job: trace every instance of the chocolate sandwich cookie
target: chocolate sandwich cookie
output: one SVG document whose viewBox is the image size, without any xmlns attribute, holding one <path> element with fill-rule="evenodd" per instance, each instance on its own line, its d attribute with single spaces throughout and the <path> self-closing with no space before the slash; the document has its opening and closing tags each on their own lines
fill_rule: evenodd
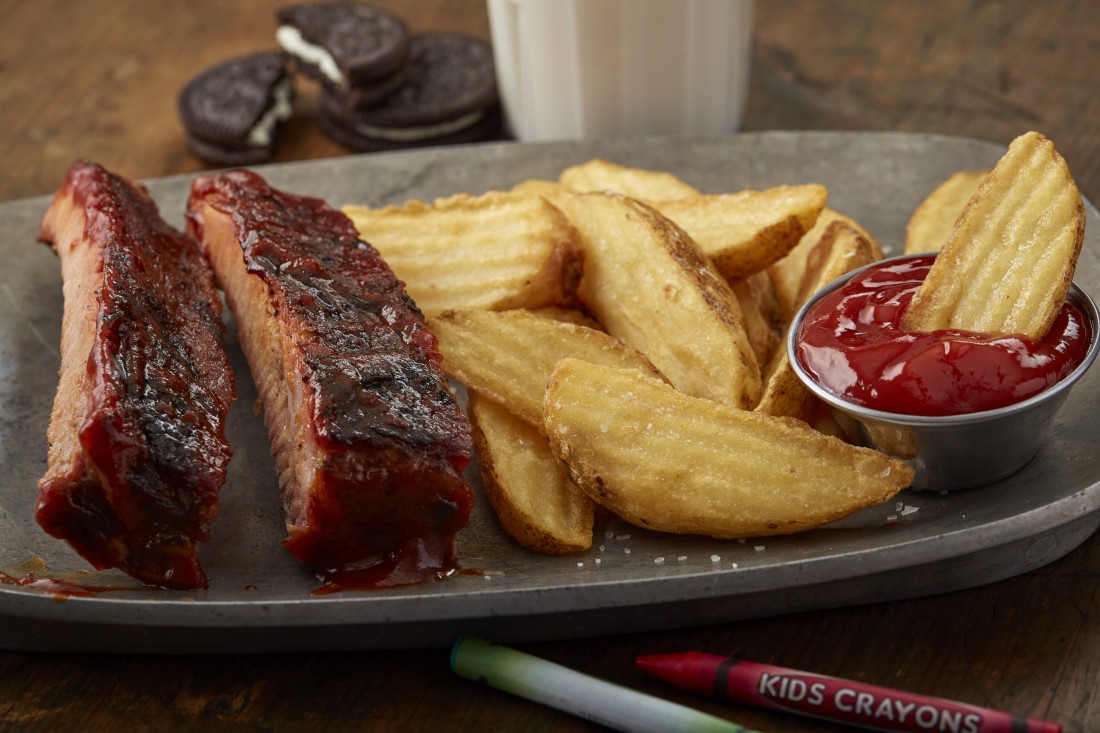
<svg viewBox="0 0 1100 733">
<path fill-rule="evenodd" d="M 324 83 L 345 89 L 362 85 L 372 85 L 400 72 L 407 62 L 409 37 L 405 24 L 398 16 L 370 6 L 353 3 L 324 3 L 289 6 L 277 10 L 279 26 L 276 34 L 277 42 L 293 57 L 296 68 L 306 75 Z"/>
<path fill-rule="evenodd" d="M 350 109 L 338 98 L 323 91 L 319 111 L 322 128 L 336 141 L 355 150 L 368 151 L 484 140 L 493 137 L 500 129 L 501 119 L 491 46 L 482 41 L 458 34 L 432 33 L 413 36 L 411 40 L 409 70 L 404 84 L 380 103 L 365 109 Z"/>
<path fill-rule="evenodd" d="M 212 164 L 223 166 L 253 165 L 267 161 L 272 157 L 283 123 L 292 113 L 294 92 L 284 53 L 265 52 L 232 59 L 208 68 L 197 75 L 182 90 L 178 99 L 178 110 L 187 133 L 187 143 L 193 153 Z"/>
</svg>

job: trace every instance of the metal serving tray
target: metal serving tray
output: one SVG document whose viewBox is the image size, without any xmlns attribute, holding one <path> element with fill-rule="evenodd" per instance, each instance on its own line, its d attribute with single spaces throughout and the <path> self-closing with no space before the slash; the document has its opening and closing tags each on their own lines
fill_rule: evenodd
<svg viewBox="0 0 1100 733">
<path fill-rule="evenodd" d="M 441 582 L 389 590 L 312 595 L 319 582 L 278 545 L 284 534 L 274 471 L 260 417 L 252 411 L 256 393 L 235 341 L 230 343 L 240 396 L 230 415 L 228 432 L 235 454 L 211 541 L 200 552 L 212 585 L 203 593 L 144 589 L 119 572 L 95 573 L 64 543 L 47 536 L 33 520 L 36 482 L 45 469 L 45 434 L 55 389 L 62 299 L 58 262 L 50 249 L 35 243 L 38 222 L 49 200 L 44 197 L 0 204 L 0 497 L 0 570 L 18 579 L 37 566 L 39 575 L 122 588 L 85 597 L 59 595 L 17 585 L 0 585 L 0 647 L 23 650 L 174 653 L 321 650 L 447 646 L 461 633 L 490 635 L 498 641 L 531 641 L 687 626 L 924 595 L 970 587 L 1017 575 L 1053 561 L 1084 541 L 1100 524 L 1100 462 L 1093 409 L 1100 395 L 1100 374 L 1095 369 L 1078 384 L 1038 456 L 1020 472 L 997 484 L 953 494 L 904 492 L 894 501 L 822 529 L 784 538 L 742 542 L 652 533 L 612 519 L 600 519 L 592 551 L 564 557 L 543 557 L 519 548 L 504 535 L 490 509 L 481 501 L 459 539 L 460 563 L 478 571 Z M 829 187 L 831 207 L 859 219 L 891 254 L 899 250 L 909 214 L 934 186 L 956 170 L 991 167 L 1004 148 L 982 141 L 927 135 L 880 133 L 775 132 L 696 140 L 645 138 L 535 144 L 501 144 L 363 156 L 263 167 L 261 173 L 277 186 L 332 202 L 380 204 L 506 187 L 528 177 L 554 178 L 564 166 L 597 157 L 639 167 L 669 170 L 708 193 L 817 181 Z M 1088 204 L 1088 227 L 1076 281 L 1087 290 L 1100 291 L 1100 218 Z M 147 182 L 166 219 L 180 226 L 190 175 Z"/>
</svg>

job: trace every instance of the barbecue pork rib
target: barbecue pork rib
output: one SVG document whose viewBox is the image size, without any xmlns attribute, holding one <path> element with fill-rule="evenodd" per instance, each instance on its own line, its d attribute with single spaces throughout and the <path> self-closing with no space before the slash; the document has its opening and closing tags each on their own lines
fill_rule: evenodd
<svg viewBox="0 0 1100 733">
<path fill-rule="evenodd" d="M 195 553 L 196 541 L 207 541 L 231 454 L 224 435 L 224 420 L 234 396 L 232 375 L 225 350 L 221 305 L 210 268 L 197 243 L 165 223 L 145 190 L 97 165 L 76 160 L 41 221 L 39 240 L 52 245 L 60 260 L 64 295 L 59 382 L 48 431 L 48 466 L 40 482 L 35 518 L 49 534 L 65 540 L 96 568 L 117 567 L 145 583 L 175 589 L 204 589 L 208 583 Z"/>
<path fill-rule="evenodd" d="M 462 473 L 472 457 L 470 428 L 443 375 L 436 341 L 398 279 L 372 246 L 360 240 L 351 220 L 322 201 L 275 190 L 254 172 L 238 170 L 194 179 L 188 206 L 188 229 L 206 250 L 237 323 L 239 340 L 259 390 L 282 495 L 288 535 L 283 544 L 296 558 L 317 570 L 330 589 L 396 586 L 442 577 L 456 570 L 455 535 L 467 522 L 473 494 Z"/>
</svg>

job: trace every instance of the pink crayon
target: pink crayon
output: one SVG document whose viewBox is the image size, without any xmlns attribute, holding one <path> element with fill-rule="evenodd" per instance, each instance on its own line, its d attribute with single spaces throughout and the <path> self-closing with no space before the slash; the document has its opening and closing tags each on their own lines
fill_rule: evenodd
<svg viewBox="0 0 1100 733">
<path fill-rule="evenodd" d="M 1015 716 L 1007 713 L 943 699 L 910 693 L 848 680 L 699 652 L 682 653 L 641 656 L 635 661 L 638 669 L 685 690 L 754 705 L 882 731 L 925 733 L 1061 733 L 1062 725 Z"/>
</svg>

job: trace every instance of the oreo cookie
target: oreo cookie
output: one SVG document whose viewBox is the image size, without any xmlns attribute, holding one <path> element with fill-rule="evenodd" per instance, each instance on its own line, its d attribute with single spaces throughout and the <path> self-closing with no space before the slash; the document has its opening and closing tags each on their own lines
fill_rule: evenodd
<svg viewBox="0 0 1100 733">
<path fill-rule="evenodd" d="M 323 89 L 318 113 L 322 127 L 336 142 L 358 151 L 370 151 L 485 140 L 497 135 L 502 125 L 491 46 L 477 39 L 452 33 L 414 34 L 410 42 L 408 71 L 404 83 L 377 105 L 358 109 L 350 108 L 343 99 Z"/>
<path fill-rule="evenodd" d="M 292 113 L 294 93 L 285 55 L 279 52 L 265 52 L 236 58 L 208 68 L 197 75 L 181 90 L 178 99 L 178 111 L 187 133 L 188 148 L 199 157 L 215 165 L 226 166 L 254 165 L 269 160 L 273 155 L 283 123 Z"/>
<path fill-rule="evenodd" d="M 342 89 L 375 84 L 400 72 L 407 62 L 409 37 L 405 24 L 399 17 L 371 6 L 353 3 L 324 3 L 289 6 L 279 9 L 276 15 L 279 25 L 276 36 L 281 47 L 293 57 L 297 70 L 323 83 Z"/>
</svg>

